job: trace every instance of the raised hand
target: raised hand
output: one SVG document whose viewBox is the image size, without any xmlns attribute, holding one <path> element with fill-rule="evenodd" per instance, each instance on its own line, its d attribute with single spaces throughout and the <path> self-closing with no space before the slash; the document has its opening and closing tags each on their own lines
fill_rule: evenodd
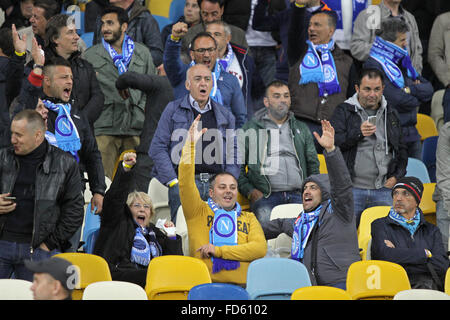
<svg viewBox="0 0 450 320">
<path fill-rule="evenodd" d="M 188 26 L 186 23 L 182 22 L 176 22 L 172 27 L 172 36 L 176 38 L 181 38 L 185 36 L 188 31 Z"/>
<path fill-rule="evenodd" d="M 332 152 L 335 148 L 334 141 L 334 137 L 335 133 L 334 129 L 331 125 L 329 121 L 325 120 L 321 120 L 322 128 L 322 136 L 318 136 L 320 135 L 316 132 L 312 132 L 318 142 L 327 152 Z"/>
<path fill-rule="evenodd" d="M 15 26 L 13 23 L 11 28 L 12 30 L 12 35 L 14 48 L 17 53 L 24 53 L 26 50 L 27 46 L 26 39 L 27 39 L 26 34 L 23 34 L 22 39 L 20 38 Z"/>
<path fill-rule="evenodd" d="M 40 65 L 44 65 L 45 63 L 45 56 L 42 49 L 40 45 L 38 45 L 37 41 L 33 36 L 32 43 L 32 52 L 31 52 L 34 63 Z"/>
<path fill-rule="evenodd" d="M 199 114 L 194 121 L 191 126 L 189 130 L 188 137 L 188 141 L 190 142 L 194 142 L 194 144 L 198 141 L 203 134 L 207 131 L 207 128 L 204 128 L 200 131 L 198 131 L 198 125 L 200 121 L 201 115 Z"/>
</svg>

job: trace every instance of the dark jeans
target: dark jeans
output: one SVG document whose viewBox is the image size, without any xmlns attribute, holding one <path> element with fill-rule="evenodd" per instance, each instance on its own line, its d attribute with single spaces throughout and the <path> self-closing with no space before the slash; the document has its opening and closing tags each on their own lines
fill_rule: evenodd
<svg viewBox="0 0 450 320">
<path fill-rule="evenodd" d="M 302 204 L 302 194 L 298 191 L 293 191 L 291 192 L 272 192 L 269 197 L 265 198 L 263 197 L 255 202 L 255 203 L 251 205 L 251 210 L 255 215 L 259 222 L 262 223 L 270 221 L 271 212 L 274 207 L 278 205 L 292 203 L 297 203 Z"/>
<path fill-rule="evenodd" d="M 27 269 L 24 264 L 24 260 L 29 260 L 38 261 L 47 259 L 60 252 L 58 250 L 46 251 L 39 248 L 34 249 L 32 255 L 30 251 L 30 243 L 19 243 L 0 240 L 0 279 L 9 279 L 14 273 L 14 278 L 30 281 L 33 281 L 33 272 Z"/>
<path fill-rule="evenodd" d="M 444 123 L 448 122 L 450 119 L 450 88 L 446 88 L 445 91 L 443 98 L 443 103 L 444 119 Z"/>
<path fill-rule="evenodd" d="M 250 51 L 251 55 L 255 63 L 256 68 L 263 81 L 265 86 L 266 86 L 275 79 L 277 58 L 276 47 L 251 46 Z"/>
</svg>

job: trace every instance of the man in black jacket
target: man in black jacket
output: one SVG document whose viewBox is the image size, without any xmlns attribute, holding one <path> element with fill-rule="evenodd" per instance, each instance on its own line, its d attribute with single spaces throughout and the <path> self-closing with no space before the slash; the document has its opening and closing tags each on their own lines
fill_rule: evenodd
<svg viewBox="0 0 450 320">
<path fill-rule="evenodd" d="M 46 27 L 45 40 L 45 55 L 47 60 L 54 56 L 58 56 L 62 57 L 70 62 L 73 75 L 73 85 L 71 98 L 74 100 L 77 108 L 82 111 L 87 118 L 92 130 L 94 123 L 101 114 L 104 102 L 104 96 L 97 80 L 95 72 L 91 64 L 81 57 L 81 53 L 78 49 L 78 41 L 80 38 L 77 33 L 75 22 L 71 16 L 63 14 L 58 14 L 49 20 Z"/>
<path fill-rule="evenodd" d="M 38 99 L 41 98 L 46 108 L 40 108 L 42 115 L 47 122 L 46 139 L 51 143 L 70 153 L 79 162 L 80 174 L 82 178 L 87 171 L 90 189 L 93 195 L 91 206 L 97 208 L 96 213 L 101 212 L 106 188 L 104 172 L 101 157 L 96 141 L 85 116 L 78 110 L 70 97 L 73 83 L 70 62 L 60 57 L 55 57 L 46 62 L 43 69 L 44 58 L 40 53 L 34 39 L 33 59 L 35 63 L 35 67 L 28 77 L 28 81 L 25 81 L 18 99 L 18 104 L 15 108 L 16 112 L 25 109 L 36 109 L 38 105 Z M 71 251 L 77 249 L 79 239 L 74 239 Z M 70 141 L 63 137 L 72 137 Z M 83 182 L 83 192 L 85 187 Z M 60 121 L 61 117 L 65 120 Z"/>
<path fill-rule="evenodd" d="M 399 178 L 405 176 L 408 156 L 405 145 L 401 142 L 402 134 L 400 122 L 397 112 L 389 106 L 383 95 L 384 84 L 382 73 L 376 69 L 363 69 L 360 73 L 358 83 L 355 87 L 356 93 L 343 103 L 336 107 L 331 121 L 336 131 L 336 143 L 341 149 L 352 178 L 355 210 L 357 227 L 359 224 L 361 213 L 367 208 L 374 206 L 387 206 L 392 203 L 391 190 Z"/>
<path fill-rule="evenodd" d="M 41 116 L 35 110 L 24 110 L 17 114 L 13 119 L 11 126 L 11 139 L 12 147 L 0 149 L 0 278 L 8 278 L 14 273 L 16 278 L 32 281 L 33 275 L 24 265 L 24 260 L 42 260 L 70 246 L 69 239 L 82 224 L 83 218 L 83 199 L 81 191 L 81 183 L 78 166 L 74 158 L 67 153 L 49 144 L 45 139 L 45 124 Z"/>
</svg>

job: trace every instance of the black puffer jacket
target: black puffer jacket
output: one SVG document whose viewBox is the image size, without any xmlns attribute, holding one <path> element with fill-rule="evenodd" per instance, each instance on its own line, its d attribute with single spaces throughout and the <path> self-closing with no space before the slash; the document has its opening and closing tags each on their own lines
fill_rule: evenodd
<svg viewBox="0 0 450 320">
<path fill-rule="evenodd" d="M 94 254 L 101 256 L 108 262 L 112 272 L 119 270 L 130 269 L 136 269 L 135 264 L 131 262 L 131 252 L 134 239 L 138 225 L 134 220 L 130 210 L 126 203 L 129 193 L 135 190 L 134 169 L 129 172 L 124 171 L 121 163 L 120 163 L 115 177 L 112 184 L 105 197 L 101 214 L 101 224 L 99 234 L 94 246 Z M 156 238 L 158 242 L 161 246 L 163 255 L 183 255 L 182 250 L 181 239 L 178 234 L 176 240 L 171 240 L 152 224 L 150 224 L 150 229 L 155 232 Z"/>
<path fill-rule="evenodd" d="M 50 250 L 57 249 L 61 251 L 70 247 L 69 239 L 82 224 L 83 220 L 83 208 L 84 202 L 81 190 L 81 183 L 78 166 L 74 158 L 67 153 L 48 144 L 44 162 L 37 167 L 35 191 L 34 222 L 31 249 L 37 248 L 41 243 L 45 243 Z M 0 194 L 12 192 L 19 171 L 18 162 L 11 147 L 0 149 Z M 1 233 L 8 215 L 0 215 L 0 233 Z"/>
</svg>

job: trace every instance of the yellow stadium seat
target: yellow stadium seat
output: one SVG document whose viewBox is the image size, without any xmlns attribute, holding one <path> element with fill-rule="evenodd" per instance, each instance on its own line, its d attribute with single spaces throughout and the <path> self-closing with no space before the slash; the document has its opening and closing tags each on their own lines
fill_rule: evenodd
<svg viewBox="0 0 450 320">
<path fill-rule="evenodd" d="M 320 173 L 326 174 L 328 173 L 326 164 L 324 155 L 322 154 L 317 154 L 320 164 L 320 165 L 319 169 Z"/>
<path fill-rule="evenodd" d="M 84 289 L 90 284 L 95 282 L 104 281 L 112 281 L 110 270 L 108 264 L 105 259 L 99 256 L 91 254 L 74 252 L 76 253 L 64 253 L 56 254 L 55 257 L 59 257 L 65 259 L 69 261 L 74 265 L 78 267 L 79 275 L 79 281 L 72 293 L 72 300 L 81 300 L 83 295 Z"/>
<path fill-rule="evenodd" d="M 197 285 L 205 283 L 211 283 L 209 271 L 205 263 L 199 259 L 186 256 L 169 255 L 157 257 L 152 259 L 148 267 L 145 290 L 149 300 L 186 300 L 190 289 Z"/>
<path fill-rule="evenodd" d="M 445 280 L 444 290 L 445 292 L 446 293 L 450 295 L 450 269 L 449 267 L 446 273 Z"/>
<path fill-rule="evenodd" d="M 307 287 L 300 288 L 294 291 L 291 296 L 291 300 L 351 300 L 351 296 L 344 290 L 338 288 L 326 286 L 311 286 Z"/>
<path fill-rule="evenodd" d="M 423 184 L 424 188 L 421 201 L 419 206 L 420 208 L 423 212 L 426 220 L 431 223 L 436 224 L 436 203 L 433 201 L 432 196 L 435 190 L 436 184 L 437 183 L 425 183 Z"/>
<path fill-rule="evenodd" d="M 362 212 L 359 226 L 357 231 L 359 248 L 361 249 L 360 253 L 362 260 L 366 260 L 367 251 L 367 247 L 368 243 L 371 238 L 371 223 L 375 220 L 387 216 L 389 212 L 390 208 L 389 206 L 377 206 L 371 207 L 366 209 Z"/>
<path fill-rule="evenodd" d="M 417 122 L 416 127 L 421 137 L 421 141 L 425 140 L 427 137 L 434 136 L 438 136 L 438 131 L 435 123 L 432 117 L 424 114 L 418 113 L 417 116 Z"/>
<path fill-rule="evenodd" d="M 367 260 L 352 263 L 348 270 L 346 283 L 347 291 L 353 300 L 392 300 L 393 298 L 398 292 L 411 289 L 410 283 L 406 271 L 401 265 L 390 262 L 378 260 Z"/>
</svg>

